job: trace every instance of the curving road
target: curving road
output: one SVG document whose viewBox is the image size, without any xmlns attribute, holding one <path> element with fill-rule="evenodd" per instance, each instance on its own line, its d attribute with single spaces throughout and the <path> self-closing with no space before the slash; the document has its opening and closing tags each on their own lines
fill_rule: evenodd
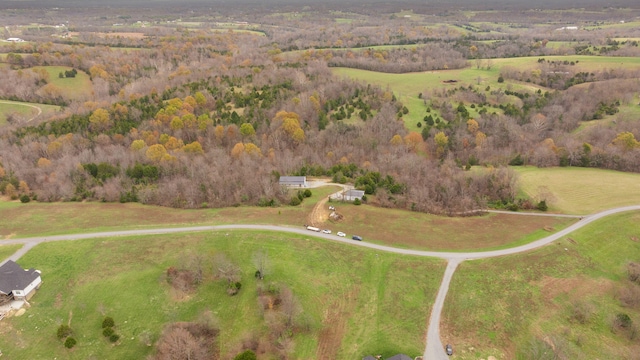
<svg viewBox="0 0 640 360">
<path fill-rule="evenodd" d="M 34 109 L 36 109 L 37 113 L 36 115 L 25 121 L 25 122 L 29 122 L 36 118 L 43 113 L 41 108 L 34 105 L 29 104 L 25 103 L 16 102 L 4 101 L 0 101 L 0 103 L 5 104 L 18 105 L 30 107 Z"/>
<path fill-rule="evenodd" d="M 293 233 L 322 238 L 333 241 L 342 242 L 354 246 L 360 246 L 382 251 L 407 255 L 433 257 L 447 260 L 448 264 L 431 313 L 427 334 L 426 345 L 424 356 L 424 360 L 443 360 L 448 358 L 444 351 L 439 334 L 440 317 L 451 279 L 457 267 L 462 261 L 495 257 L 514 254 L 529 251 L 546 245 L 565 236 L 570 233 L 604 217 L 623 212 L 640 210 L 640 205 L 634 205 L 607 210 L 592 215 L 581 217 L 579 221 L 556 233 L 528 244 L 512 248 L 492 251 L 459 253 L 453 252 L 443 252 L 402 249 L 381 245 L 347 239 L 335 235 L 312 232 L 302 228 L 268 225 L 228 225 L 132 230 L 50 236 L 0 240 L 0 245 L 23 244 L 24 246 L 8 258 L 0 262 L 0 266 L 8 260 L 16 261 L 33 247 L 44 242 L 98 238 L 105 237 L 146 235 L 240 229 L 245 230 L 266 230 Z M 522 215 L 526 213 L 514 213 Z"/>
</svg>

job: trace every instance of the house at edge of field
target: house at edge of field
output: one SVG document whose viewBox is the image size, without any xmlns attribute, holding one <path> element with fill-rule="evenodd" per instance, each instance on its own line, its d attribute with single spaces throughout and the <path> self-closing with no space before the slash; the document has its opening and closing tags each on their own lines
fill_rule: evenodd
<svg viewBox="0 0 640 360">
<path fill-rule="evenodd" d="M 279 184 L 282 186 L 293 187 L 297 187 L 304 188 L 308 187 L 306 176 L 281 176 L 279 180 Z"/>
<path fill-rule="evenodd" d="M 0 298 L 19 301 L 25 301 L 29 299 L 41 285 L 41 274 L 39 270 L 31 269 L 25 270 L 19 265 L 10 259 L 0 267 Z"/>
</svg>

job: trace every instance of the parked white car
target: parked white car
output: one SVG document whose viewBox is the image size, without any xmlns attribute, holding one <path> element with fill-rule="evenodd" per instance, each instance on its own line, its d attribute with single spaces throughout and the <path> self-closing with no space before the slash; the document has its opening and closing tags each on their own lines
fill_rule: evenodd
<svg viewBox="0 0 640 360">
<path fill-rule="evenodd" d="M 338 232 L 337 235 L 341 237 L 345 237 L 346 235 L 346 234 L 342 232 Z"/>
<path fill-rule="evenodd" d="M 322 233 L 326 234 L 330 234 L 332 233 L 331 230 L 325 229 L 321 231 L 323 232 Z"/>
</svg>

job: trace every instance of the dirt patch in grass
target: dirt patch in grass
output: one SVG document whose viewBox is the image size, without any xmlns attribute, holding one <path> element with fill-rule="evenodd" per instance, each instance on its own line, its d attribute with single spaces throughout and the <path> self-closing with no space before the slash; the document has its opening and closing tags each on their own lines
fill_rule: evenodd
<svg viewBox="0 0 640 360">
<path fill-rule="evenodd" d="M 563 294 L 567 294 L 570 301 L 580 300 L 590 296 L 601 296 L 611 292 L 614 285 L 612 281 L 602 278 L 596 279 L 592 279 L 584 277 L 558 278 L 545 276 L 539 281 L 533 284 L 540 287 L 541 294 L 544 300 L 545 304 L 550 305 L 554 304 L 554 299 Z"/>
<path fill-rule="evenodd" d="M 337 358 L 337 353 L 341 346 L 343 338 L 346 332 L 347 321 L 350 317 L 351 309 L 353 302 L 349 300 L 356 298 L 357 288 L 354 289 L 348 293 L 346 297 L 337 298 L 331 305 L 327 307 L 324 313 L 323 324 L 323 328 L 319 334 L 318 342 L 317 359 L 324 360 L 332 360 Z"/>
</svg>

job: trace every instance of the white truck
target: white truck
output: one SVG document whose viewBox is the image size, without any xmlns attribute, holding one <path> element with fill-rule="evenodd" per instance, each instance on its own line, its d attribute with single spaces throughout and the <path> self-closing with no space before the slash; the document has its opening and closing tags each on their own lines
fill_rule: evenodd
<svg viewBox="0 0 640 360">
<path fill-rule="evenodd" d="M 307 226 L 306 229 L 311 231 L 320 232 L 321 230 L 319 228 L 311 226 Z"/>
</svg>

